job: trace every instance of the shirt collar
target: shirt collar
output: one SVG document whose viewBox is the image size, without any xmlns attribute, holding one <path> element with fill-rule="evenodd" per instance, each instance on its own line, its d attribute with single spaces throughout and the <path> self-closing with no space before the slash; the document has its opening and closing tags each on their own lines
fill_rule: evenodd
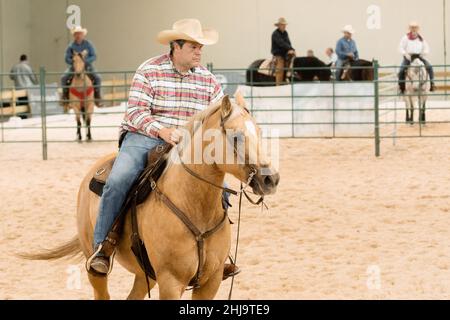
<svg viewBox="0 0 450 320">
<path fill-rule="evenodd" d="M 196 69 L 195 67 L 192 68 L 188 70 L 188 72 L 183 74 L 176 69 L 173 63 L 172 58 L 170 54 L 167 54 L 170 67 L 171 67 L 174 72 L 175 73 L 182 78 L 187 77 L 195 73 Z"/>
</svg>

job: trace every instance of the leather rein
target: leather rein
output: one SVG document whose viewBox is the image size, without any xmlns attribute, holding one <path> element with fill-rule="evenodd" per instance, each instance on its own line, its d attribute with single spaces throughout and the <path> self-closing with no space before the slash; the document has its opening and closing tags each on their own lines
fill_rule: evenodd
<svg viewBox="0 0 450 320">
<path fill-rule="evenodd" d="M 150 178 L 150 185 L 152 189 L 164 204 L 181 220 L 193 235 L 197 243 L 198 265 L 196 274 L 193 280 L 192 288 L 195 289 L 200 287 L 200 278 L 203 272 L 204 258 L 204 241 L 222 228 L 227 220 L 228 215 L 226 210 L 224 210 L 224 215 L 218 224 L 211 229 L 203 232 L 196 227 L 185 213 L 174 204 L 158 187 L 153 178 Z M 257 202 L 252 200 L 245 191 L 248 185 L 250 184 L 257 172 L 256 168 L 250 165 L 250 172 L 246 184 L 241 186 L 240 190 L 238 191 L 218 185 L 202 177 L 189 168 L 187 166 L 181 159 L 179 152 L 178 156 L 181 164 L 185 171 L 197 179 L 214 187 L 234 195 L 240 195 L 239 206 L 239 221 L 240 223 L 242 194 L 244 194 L 246 197 L 252 204 L 257 205 L 263 203 L 264 199 L 263 195 Z M 229 117 L 221 118 L 221 127 L 225 132 L 224 124 Z M 229 297 L 231 297 L 232 287 L 231 285 Z M 238 241 L 236 244 L 236 254 L 237 252 Z"/>
</svg>

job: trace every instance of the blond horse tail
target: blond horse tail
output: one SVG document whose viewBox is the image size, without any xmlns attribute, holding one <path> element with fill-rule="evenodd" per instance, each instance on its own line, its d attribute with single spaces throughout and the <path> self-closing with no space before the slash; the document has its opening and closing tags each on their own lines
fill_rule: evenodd
<svg viewBox="0 0 450 320">
<path fill-rule="evenodd" d="M 15 255 L 21 258 L 28 260 L 55 260 L 63 258 L 74 258 L 79 256 L 82 252 L 81 245 L 77 235 L 73 239 L 55 248 L 51 249 L 44 250 L 40 252 L 36 253 L 20 253 Z"/>
</svg>

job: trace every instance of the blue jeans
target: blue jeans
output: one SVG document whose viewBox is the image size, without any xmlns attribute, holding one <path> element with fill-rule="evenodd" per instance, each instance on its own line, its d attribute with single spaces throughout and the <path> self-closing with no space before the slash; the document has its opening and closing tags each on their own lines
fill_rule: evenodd
<svg viewBox="0 0 450 320">
<path fill-rule="evenodd" d="M 165 142 L 160 139 L 150 137 L 136 133 L 128 132 L 123 141 L 119 152 L 105 186 L 103 190 L 103 194 L 100 201 L 99 210 L 94 232 L 94 247 L 104 241 L 114 222 L 120 212 L 121 208 L 125 201 L 129 191 L 147 164 L 147 156 L 149 151 L 155 147 Z M 223 197 L 228 201 L 229 197 L 229 193 L 224 192 Z M 229 206 L 225 205 L 225 209 Z"/>
<path fill-rule="evenodd" d="M 335 70 L 335 80 L 337 81 L 341 81 L 341 78 L 343 70 L 342 68 L 346 60 L 339 59 L 336 61 Z"/>
<path fill-rule="evenodd" d="M 125 201 L 128 193 L 136 180 L 147 164 L 147 156 L 149 151 L 158 145 L 163 144 L 163 140 L 146 136 L 140 134 L 128 132 L 123 141 L 109 177 L 103 190 L 103 194 L 100 201 L 98 216 L 94 232 L 94 245 L 102 243 L 105 239 L 119 213 L 121 208 Z"/>
</svg>

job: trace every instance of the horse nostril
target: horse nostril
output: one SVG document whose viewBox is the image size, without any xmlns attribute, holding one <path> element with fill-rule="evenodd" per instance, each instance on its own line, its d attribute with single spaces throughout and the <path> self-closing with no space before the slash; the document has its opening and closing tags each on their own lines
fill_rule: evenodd
<svg viewBox="0 0 450 320">
<path fill-rule="evenodd" d="M 264 177 L 263 181 L 264 185 L 268 187 L 272 187 L 272 188 L 277 186 L 279 182 L 279 175 L 278 173 L 276 174 L 268 175 Z"/>
<path fill-rule="evenodd" d="M 264 179 L 264 185 L 268 186 L 272 186 L 273 184 L 273 182 L 271 176 L 266 176 Z"/>
</svg>

